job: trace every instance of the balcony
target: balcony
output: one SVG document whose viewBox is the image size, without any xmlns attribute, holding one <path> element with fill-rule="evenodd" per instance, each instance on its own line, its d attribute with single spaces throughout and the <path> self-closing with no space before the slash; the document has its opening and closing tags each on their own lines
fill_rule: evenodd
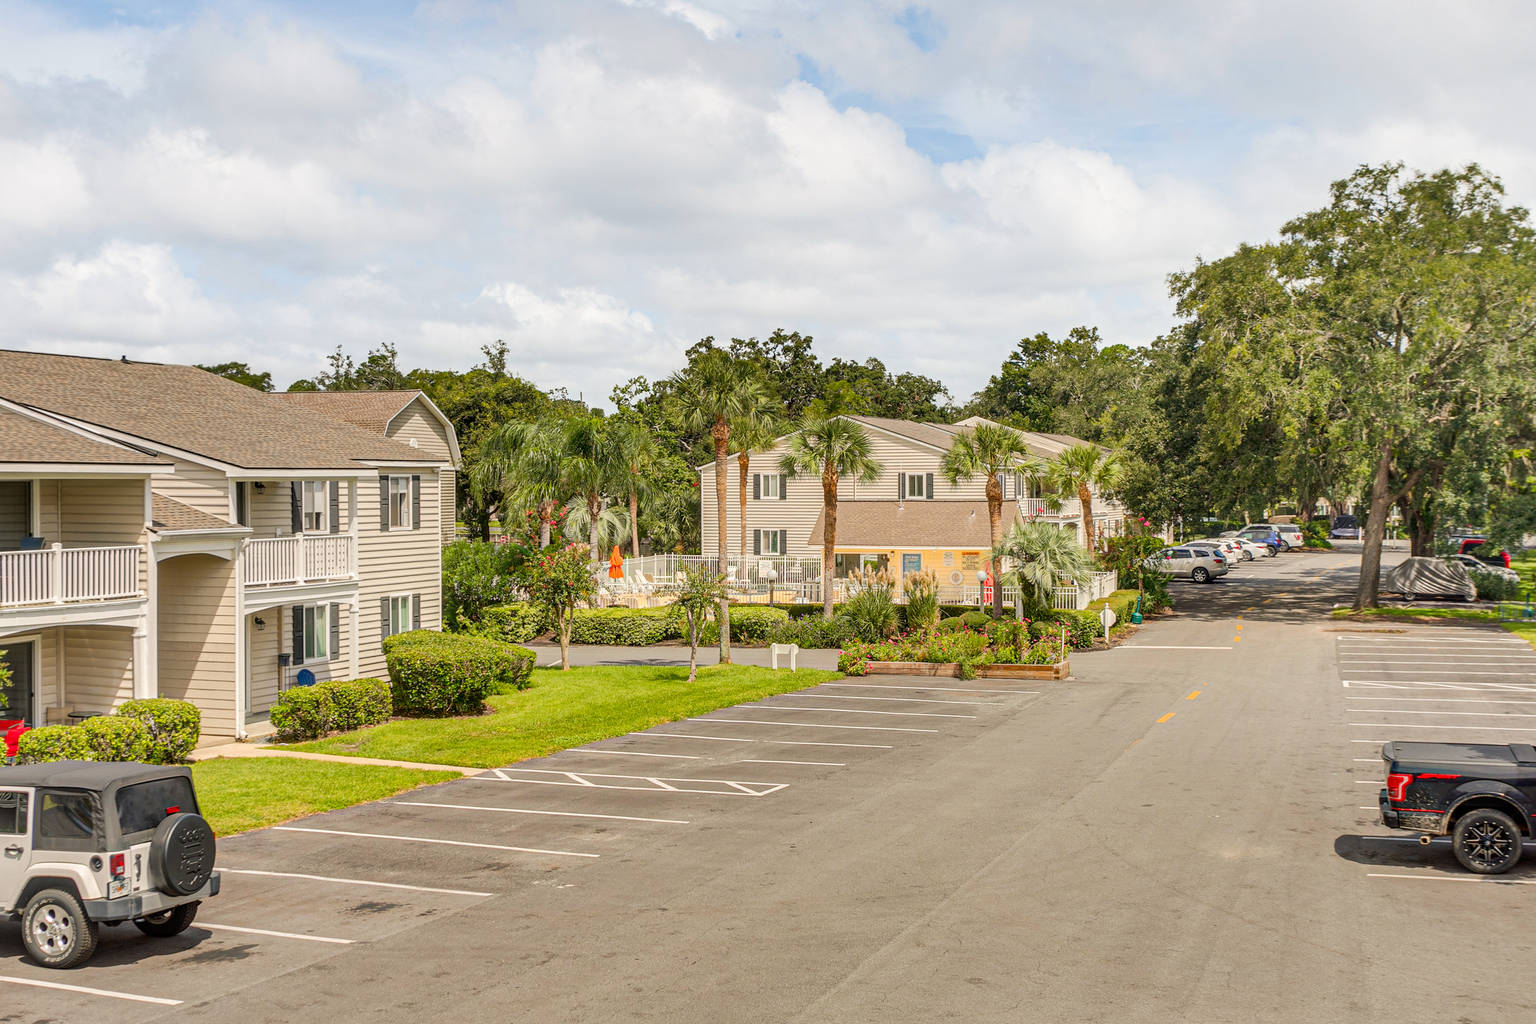
<svg viewBox="0 0 1536 1024">
<path fill-rule="evenodd" d="M 248 587 L 269 587 L 313 584 L 353 579 L 356 574 L 356 539 L 348 534 L 305 534 L 275 538 L 259 538 L 248 540 L 243 553 L 245 582 Z"/>
<path fill-rule="evenodd" d="M 141 545 L 102 546 L 67 548 L 55 544 L 43 549 L 0 552 L 0 607 L 9 608 L 80 604 L 140 598 L 145 595 L 140 580 L 140 568 L 146 555 Z"/>
</svg>

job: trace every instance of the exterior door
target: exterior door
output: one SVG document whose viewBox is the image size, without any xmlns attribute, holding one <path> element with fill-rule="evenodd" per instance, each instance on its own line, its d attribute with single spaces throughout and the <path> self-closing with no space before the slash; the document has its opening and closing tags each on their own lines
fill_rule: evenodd
<svg viewBox="0 0 1536 1024">
<path fill-rule="evenodd" d="M 0 790 L 0 893 L 7 894 L 3 898 L 6 904 L 22 891 L 30 859 L 31 844 L 29 834 L 30 791 L 26 789 L 6 788 Z"/>
<path fill-rule="evenodd" d="M 0 720 L 12 720 L 21 719 L 32 725 L 36 720 L 34 702 L 36 641 L 11 641 L 0 639 L 0 663 L 4 663 L 10 670 L 10 680 L 8 684 L 0 687 L 0 697 L 4 703 L 0 710 Z"/>
</svg>

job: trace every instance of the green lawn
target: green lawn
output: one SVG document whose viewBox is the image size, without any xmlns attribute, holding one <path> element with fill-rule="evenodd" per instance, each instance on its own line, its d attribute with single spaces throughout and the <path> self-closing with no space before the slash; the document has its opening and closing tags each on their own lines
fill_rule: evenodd
<svg viewBox="0 0 1536 1024">
<path fill-rule="evenodd" d="M 746 666 L 700 667 L 697 682 L 688 685 L 686 667 L 633 665 L 580 667 L 564 673 L 556 669 L 536 669 L 529 690 L 490 698 L 494 713 L 470 718 L 402 719 L 354 732 L 297 745 L 293 749 L 396 760 L 484 767 L 495 767 L 785 692 L 799 689 L 840 677 L 835 671 L 803 670 L 793 673 Z"/>
<path fill-rule="evenodd" d="M 194 763 L 192 770 L 201 812 L 219 836 L 272 825 L 314 813 L 332 810 L 387 797 L 419 786 L 460 778 L 460 773 L 340 763 L 293 758 L 261 757 L 257 758 L 220 758 Z"/>
</svg>

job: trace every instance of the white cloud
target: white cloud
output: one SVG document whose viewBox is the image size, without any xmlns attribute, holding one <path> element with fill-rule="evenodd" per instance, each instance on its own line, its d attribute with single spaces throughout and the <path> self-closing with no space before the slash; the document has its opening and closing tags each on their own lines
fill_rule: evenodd
<svg viewBox="0 0 1536 1024">
<path fill-rule="evenodd" d="M 0 245 L 7 241 L 7 236 L 76 226 L 90 208 L 91 196 L 84 177 L 70 152 L 60 142 L 51 139 L 36 143 L 0 137 Z"/>
</svg>

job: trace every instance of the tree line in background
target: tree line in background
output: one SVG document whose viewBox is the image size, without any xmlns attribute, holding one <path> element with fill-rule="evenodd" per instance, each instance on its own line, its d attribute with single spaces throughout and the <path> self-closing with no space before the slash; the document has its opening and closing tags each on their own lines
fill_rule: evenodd
<svg viewBox="0 0 1536 1024">
<path fill-rule="evenodd" d="M 495 521 L 531 541 L 547 542 L 555 529 L 600 551 L 617 542 L 638 550 L 699 550 L 698 466 L 714 462 L 721 503 L 730 462 L 745 482 L 753 456 L 789 431 L 812 423 L 784 466 L 819 477 L 841 458 L 859 473 L 856 446 L 825 425 L 846 413 L 945 423 L 973 414 L 1023 429 L 1076 437 L 1116 451 L 1112 466 L 1082 465 L 1075 478 L 1055 480 L 1059 494 L 1103 487 L 1155 524 L 1199 524 L 1208 517 L 1260 520 L 1284 504 L 1307 520 L 1326 504 L 1361 508 L 1367 546 L 1356 603 L 1374 605 L 1381 544 L 1391 512 L 1401 517 L 1416 554 L 1431 553 L 1437 537 L 1453 527 L 1487 527 L 1502 544 L 1536 530 L 1536 428 L 1536 249 L 1527 210 L 1505 204 L 1501 183 L 1476 166 L 1421 175 L 1390 164 L 1363 168 L 1331 186 L 1329 204 L 1285 223 L 1278 238 L 1169 275 L 1178 320 L 1169 332 L 1140 347 L 1105 344 L 1093 326 L 1023 338 L 972 400 L 960 405 L 938 379 L 888 369 L 879 359 L 822 361 L 808 335 L 778 329 L 765 338 L 704 339 L 684 352 L 684 366 L 659 380 L 637 377 L 613 389 L 608 415 L 509 372 L 506 343 L 485 346 L 483 362 L 469 370 L 400 370 L 394 346 L 380 345 L 358 362 L 338 348 L 325 371 L 289 390 L 423 389 L 456 425 L 466 458 L 459 484 L 460 517 L 474 535 L 487 537 Z M 204 368 L 266 391 L 272 378 L 238 362 Z M 955 455 L 990 482 L 998 451 Z M 719 549 L 729 550 L 721 515 Z"/>
</svg>

